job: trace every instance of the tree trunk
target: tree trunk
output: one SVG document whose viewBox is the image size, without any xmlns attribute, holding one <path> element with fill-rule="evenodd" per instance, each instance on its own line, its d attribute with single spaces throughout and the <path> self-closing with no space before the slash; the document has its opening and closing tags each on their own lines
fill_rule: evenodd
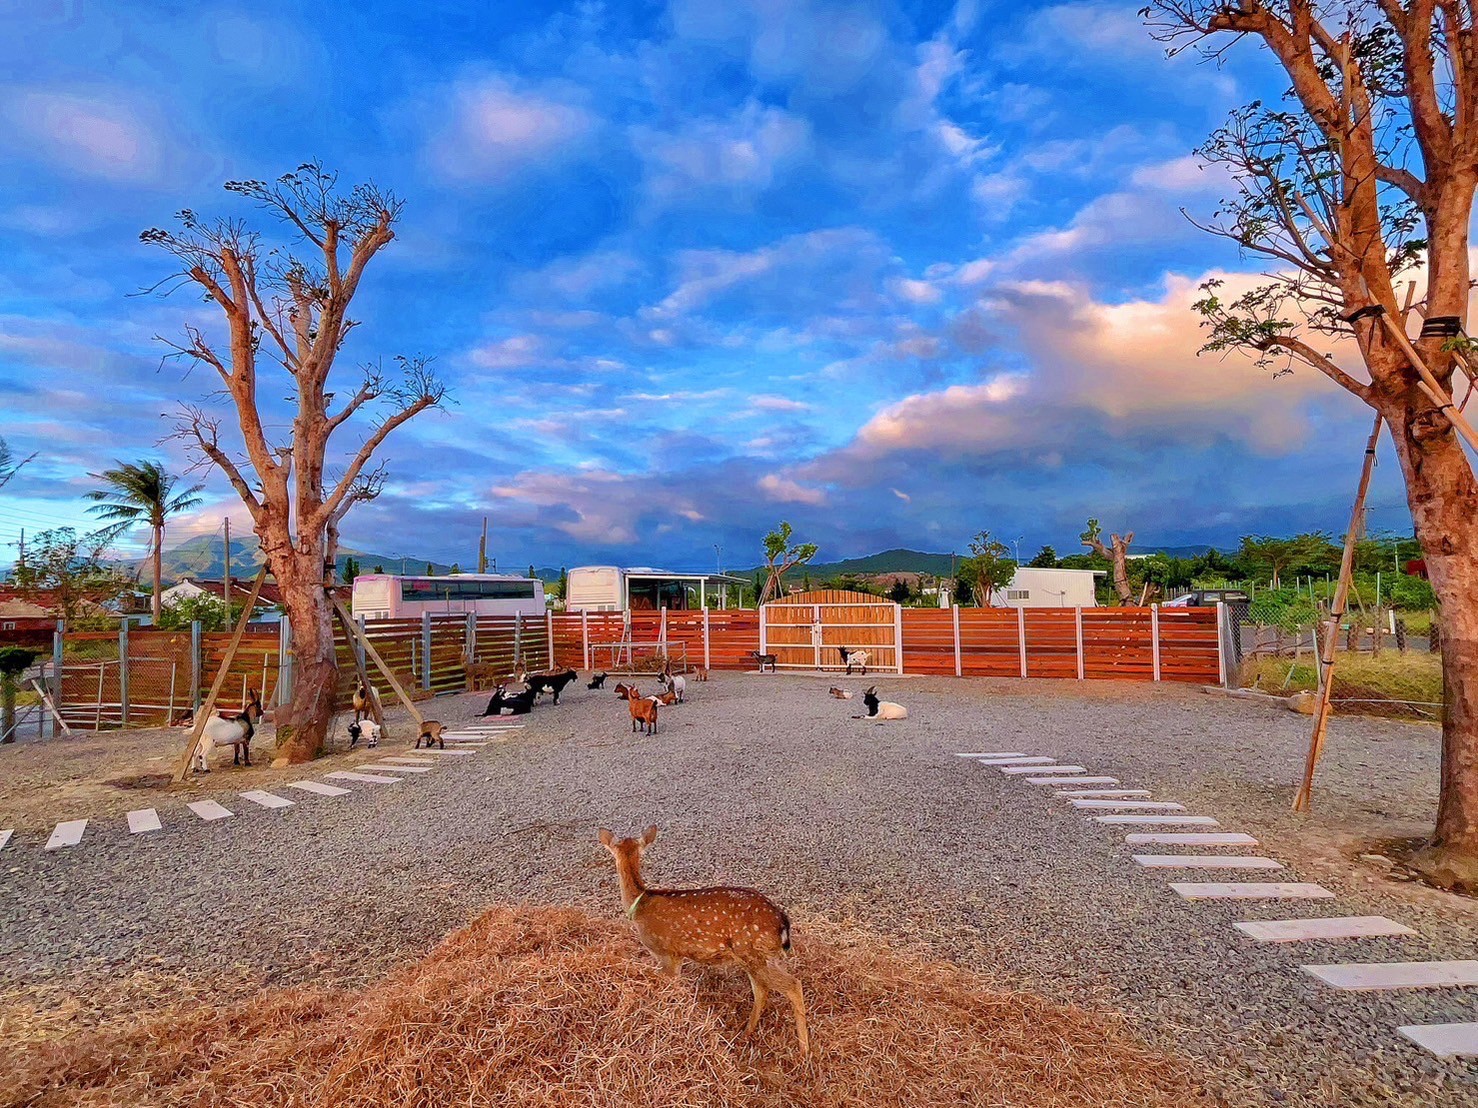
<svg viewBox="0 0 1478 1108">
<path fill-rule="evenodd" d="M 1435 829 L 1426 847 L 1415 858 L 1416 865 L 1433 884 L 1478 893 L 1478 535 L 1472 523 L 1478 516 L 1478 486 L 1461 446 L 1443 418 L 1430 411 L 1416 413 L 1393 404 L 1386 414 L 1407 484 L 1409 504 L 1439 606 L 1435 622 L 1441 636 L 1444 704 L 1441 795 Z"/>
<path fill-rule="evenodd" d="M 279 586 L 291 628 L 294 669 L 291 703 L 277 710 L 276 755 L 293 764 L 309 761 L 323 752 L 336 701 L 339 670 L 334 645 L 332 608 L 323 585 L 323 545 L 300 540 L 298 547 L 269 541 L 259 531 L 266 557 Z"/>
<path fill-rule="evenodd" d="M 0 737 L 0 742 L 8 744 L 16 741 L 15 728 L 16 676 L 4 673 L 0 678 Z"/>
<path fill-rule="evenodd" d="M 154 537 L 152 559 L 153 588 L 151 609 L 152 615 L 152 623 L 155 628 L 159 626 L 162 614 L 162 551 L 163 525 L 155 525 L 154 530 Z"/>
</svg>

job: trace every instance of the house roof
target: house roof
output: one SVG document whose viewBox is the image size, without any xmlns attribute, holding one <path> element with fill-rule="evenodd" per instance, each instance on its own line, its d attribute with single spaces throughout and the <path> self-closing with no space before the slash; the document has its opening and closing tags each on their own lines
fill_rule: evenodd
<svg viewBox="0 0 1478 1108">
<path fill-rule="evenodd" d="M 224 580 L 199 578 L 186 576 L 179 579 L 173 587 L 189 584 L 217 598 L 224 597 Z M 274 606 L 280 604 L 282 600 L 280 588 L 275 582 L 263 581 L 258 598 L 258 605 Z M 233 577 L 231 581 L 231 598 L 233 602 L 244 604 L 251 592 L 251 586 L 254 579 L 242 579 Z"/>
</svg>

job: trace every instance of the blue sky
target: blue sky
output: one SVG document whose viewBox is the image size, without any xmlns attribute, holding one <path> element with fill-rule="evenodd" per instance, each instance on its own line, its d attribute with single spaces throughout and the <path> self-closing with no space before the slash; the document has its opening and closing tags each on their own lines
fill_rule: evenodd
<svg viewBox="0 0 1478 1108">
<path fill-rule="evenodd" d="M 785 517 L 830 560 L 894 546 L 959 550 L 977 530 L 1068 550 L 1090 514 L 1148 544 L 1229 543 L 1242 533 L 1344 528 L 1368 418 L 1357 402 L 1306 370 L 1273 381 L 1245 361 L 1196 357 L 1198 325 L 1188 306 L 1207 274 L 1246 282 L 1259 267 L 1189 226 L 1180 209 L 1208 215 L 1225 185 L 1190 153 L 1234 105 L 1278 91 L 1266 61 L 1247 51 L 1221 67 L 1163 56 L 1128 3 L 815 3 L 760 0 L 547 4 L 84 4 L 58 2 L 6 7 L 0 37 L 0 434 L 37 460 L 0 495 L 0 545 L 31 529 L 82 521 L 80 497 L 110 460 L 156 456 L 187 464 L 161 413 L 209 398 L 206 375 L 166 361 L 155 338 L 213 318 L 194 297 L 139 295 L 170 270 L 137 236 L 187 206 L 207 215 L 251 215 L 222 182 L 273 176 L 316 157 L 351 182 L 369 177 L 405 198 L 405 220 L 355 302 L 360 326 L 340 360 L 347 384 L 356 361 L 416 352 L 434 355 L 457 403 L 407 425 L 389 444 L 390 489 L 345 522 L 349 545 L 471 562 L 484 514 L 500 565 L 663 564 L 753 564 L 762 532 Z M 210 475 L 205 508 L 178 523 L 175 539 L 249 521 L 220 476 Z M 1389 450 L 1374 489 L 1373 527 L 1409 526 Z"/>
</svg>

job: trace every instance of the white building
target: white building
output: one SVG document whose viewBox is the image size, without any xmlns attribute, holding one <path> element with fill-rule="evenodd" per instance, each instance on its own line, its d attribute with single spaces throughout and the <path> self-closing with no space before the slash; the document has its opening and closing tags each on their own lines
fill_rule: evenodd
<svg viewBox="0 0 1478 1108">
<path fill-rule="evenodd" d="M 1005 589 L 997 591 L 993 598 L 993 606 L 1020 608 L 1066 607 L 1096 607 L 1096 579 L 1107 575 L 1105 571 L 1021 566 L 1017 569 L 1011 582 Z"/>
<path fill-rule="evenodd" d="M 705 608 L 712 597 L 720 609 L 728 606 L 731 586 L 743 586 L 747 579 L 717 574 L 684 574 L 647 567 L 583 566 L 569 569 L 565 611 L 585 611 L 657 610 L 664 607 L 674 611 Z"/>
</svg>

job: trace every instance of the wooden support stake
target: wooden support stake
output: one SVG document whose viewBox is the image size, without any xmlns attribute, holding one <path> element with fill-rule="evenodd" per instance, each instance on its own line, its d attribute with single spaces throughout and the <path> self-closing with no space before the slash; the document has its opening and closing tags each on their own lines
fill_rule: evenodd
<svg viewBox="0 0 1478 1108">
<path fill-rule="evenodd" d="M 40 697 L 43 703 L 62 730 L 69 737 L 73 731 L 64 719 L 50 696 L 40 682 L 33 679 L 31 684 Z"/>
<path fill-rule="evenodd" d="M 1293 811 L 1307 810 L 1310 804 L 1313 780 L 1325 741 L 1332 697 L 1338 627 L 1342 617 L 1346 612 L 1352 577 L 1356 543 L 1364 511 L 1364 505 L 1371 479 L 1383 417 L 1378 414 L 1375 418 L 1365 453 L 1361 476 L 1345 540 L 1339 577 L 1323 642 L 1322 655 L 1318 662 L 1323 672 L 1303 780 L 1292 804 Z"/>
<path fill-rule="evenodd" d="M 188 775 L 192 759 L 200 741 L 206 724 L 214 712 L 216 701 L 223 687 L 252 615 L 268 569 L 264 563 L 257 576 L 224 656 L 206 698 L 197 710 L 191 734 L 173 775 L 174 782 L 179 783 L 184 781 Z"/>
<path fill-rule="evenodd" d="M 357 640 L 363 647 L 366 655 L 375 665 L 412 717 L 418 729 L 424 722 L 424 718 L 408 694 L 367 636 L 362 633 L 353 623 L 341 600 L 336 597 L 330 597 L 331 601 L 340 619 L 351 627 Z"/>
<path fill-rule="evenodd" d="M 1478 451 L 1478 433 L 1455 405 L 1440 383 L 1423 361 L 1398 322 L 1383 314 L 1379 318 L 1387 331 L 1401 348 L 1420 377 L 1418 385 L 1422 390 L 1442 411 L 1452 425 L 1471 447 Z"/>
</svg>

